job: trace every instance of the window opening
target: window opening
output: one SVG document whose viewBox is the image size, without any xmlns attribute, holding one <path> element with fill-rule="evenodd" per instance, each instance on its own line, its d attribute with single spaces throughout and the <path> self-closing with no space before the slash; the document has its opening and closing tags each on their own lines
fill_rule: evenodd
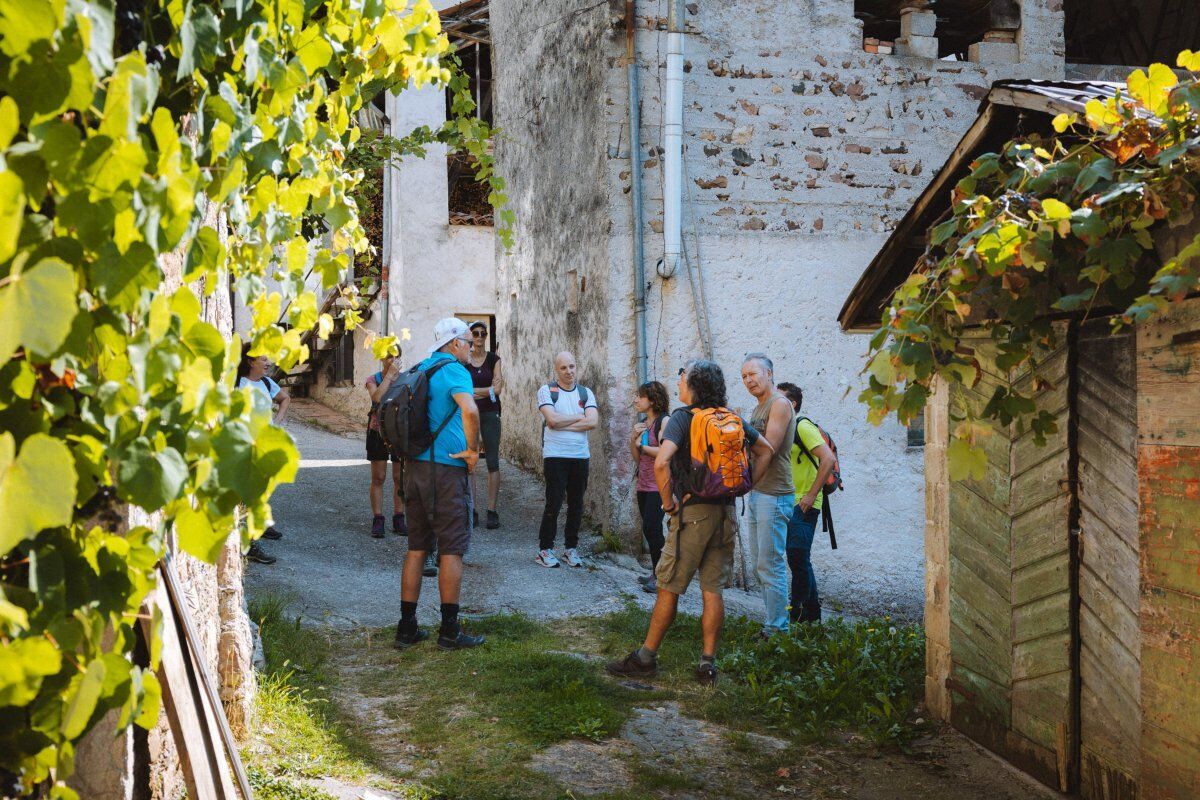
<svg viewBox="0 0 1200 800">
<path fill-rule="evenodd" d="M 1156 61 L 1174 67 L 1176 55 L 1184 49 L 1196 49 L 1200 42 L 1200 5 L 1193 0 L 1141 0 L 1133 4 L 1126 0 L 1063 0 L 1066 62 L 1072 64 L 1145 66 Z"/>
</svg>

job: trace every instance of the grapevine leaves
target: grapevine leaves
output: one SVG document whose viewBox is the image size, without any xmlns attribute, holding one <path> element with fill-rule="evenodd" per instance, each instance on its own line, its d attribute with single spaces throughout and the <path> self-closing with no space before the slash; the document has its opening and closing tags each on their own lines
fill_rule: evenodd
<svg viewBox="0 0 1200 800">
<path fill-rule="evenodd" d="M 0 327 L 0 363 L 6 362 L 19 347 L 40 355 L 49 355 L 59 347 L 69 332 L 77 309 L 76 303 L 75 274 L 71 267 L 58 258 L 48 258 L 39 262 L 29 270 L 11 274 L 6 285 L 0 286 L 0 319 L 5 321 Z"/>
<path fill-rule="evenodd" d="M 1059 335 L 1050 320 L 1055 312 L 1112 315 L 1114 328 L 1144 321 L 1200 288 L 1200 236 L 1163 264 L 1156 256 L 1152 228 L 1188 224 L 1200 195 L 1200 80 L 1157 64 L 1130 74 L 1125 90 L 1113 97 L 1088 100 L 1082 114 L 1060 114 L 1052 120 L 1053 135 L 1030 134 L 977 157 L 953 191 L 949 215 L 928 231 L 926 251 L 910 276 L 895 292 L 870 343 L 862 373 L 868 382 L 859 395 L 873 424 L 894 413 L 901 422 L 911 419 L 930 393 L 935 376 L 946 382 L 953 398 L 978 379 L 978 362 L 967 367 L 964 354 L 984 347 L 996 374 L 1010 376 L 1035 366 L 1059 346 Z M 951 478 L 982 478 L 987 464 L 982 442 L 990 434 L 989 421 L 1030 431 L 1038 445 L 1055 429 L 1053 416 L 1001 377 L 1002 384 L 980 408 L 966 409 L 951 433 L 946 453 Z M 1177 64 L 1194 72 L 1200 70 L 1200 54 L 1185 50 Z M 968 326 L 984 336 L 966 341 Z"/>
</svg>

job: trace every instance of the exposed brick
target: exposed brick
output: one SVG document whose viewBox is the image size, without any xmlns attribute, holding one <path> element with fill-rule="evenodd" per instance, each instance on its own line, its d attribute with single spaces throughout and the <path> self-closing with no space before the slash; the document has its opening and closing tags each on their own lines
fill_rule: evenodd
<svg viewBox="0 0 1200 800">
<path fill-rule="evenodd" d="M 727 188 L 728 186 L 728 180 L 726 176 L 718 176 L 710 180 L 706 180 L 698 178 L 694 182 L 702 189 Z"/>
</svg>

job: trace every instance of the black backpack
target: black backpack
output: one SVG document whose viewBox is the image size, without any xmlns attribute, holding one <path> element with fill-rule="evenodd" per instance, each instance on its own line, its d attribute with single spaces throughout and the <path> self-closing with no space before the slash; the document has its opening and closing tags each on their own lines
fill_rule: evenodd
<svg viewBox="0 0 1200 800">
<path fill-rule="evenodd" d="M 453 405 L 450 412 L 434 431 L 430 431 L 428 408 L 430 379 L 439 369 L 453 362 L 449 360 L 442 360 L 424 370 L 416 366 L 403 373 L 392 384 L 380 403 L 378 412 L 382 436 L 394 452 L 405 457 L 414 458 L 429 449 L 458 409 Z"/>
<path fill-rule="evenodd" d="M 807 417 L 798 417 L 795 424 L 794 435 L 794 444 L 800 448 L 803 455 L 809 459 L 815 468 L 819 468 L 819 462 L 803 443 L 799 433 L 799 422 L 808 421 L 815 426 L 834 456 L 834 467 L 822 488 L 823 500 L 821 513 L 823 530 L 829 533 L 831 549 L 837 549 L 837 545 L 831 507 L 831 497 L 834 491 L 843 490 L 843 485 L 837 453 L 837 447 L 832 438 L 822 427 Z M 797 462 L 801 460 L 801 455 L 797 454 Z"/>
</svg>

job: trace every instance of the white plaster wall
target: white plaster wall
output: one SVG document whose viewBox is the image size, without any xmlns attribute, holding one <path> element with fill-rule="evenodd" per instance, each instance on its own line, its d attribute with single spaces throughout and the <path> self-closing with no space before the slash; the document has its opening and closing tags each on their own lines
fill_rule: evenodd
<svg viewBox="0 0 1200 800">
<path fill-rule="evenodd" d="M 495 239 L 492 227 L 452 226 L 448 224 L 448 185 L 445 146 L 435 145 L 429 147 L 424 158 L 406 157 L 399 168 L 389 169 L 385 209 L 387 245 L 384 250 L 389 270 L 388 301 L 388 330 L 397 336 L 406 328 L 412 338 L 401 342 L 404 366 L 408 366 L 427 356 L 433 343 L 433 327 L 439 319 L 459 313 L 496 314 Z M 420 125 L 439 126 L 445 121 L 444 92 L 438 88 L 423 88 L 388 97 L 387 112 L 394 135 L 401 136 Z"/>
</svg>

